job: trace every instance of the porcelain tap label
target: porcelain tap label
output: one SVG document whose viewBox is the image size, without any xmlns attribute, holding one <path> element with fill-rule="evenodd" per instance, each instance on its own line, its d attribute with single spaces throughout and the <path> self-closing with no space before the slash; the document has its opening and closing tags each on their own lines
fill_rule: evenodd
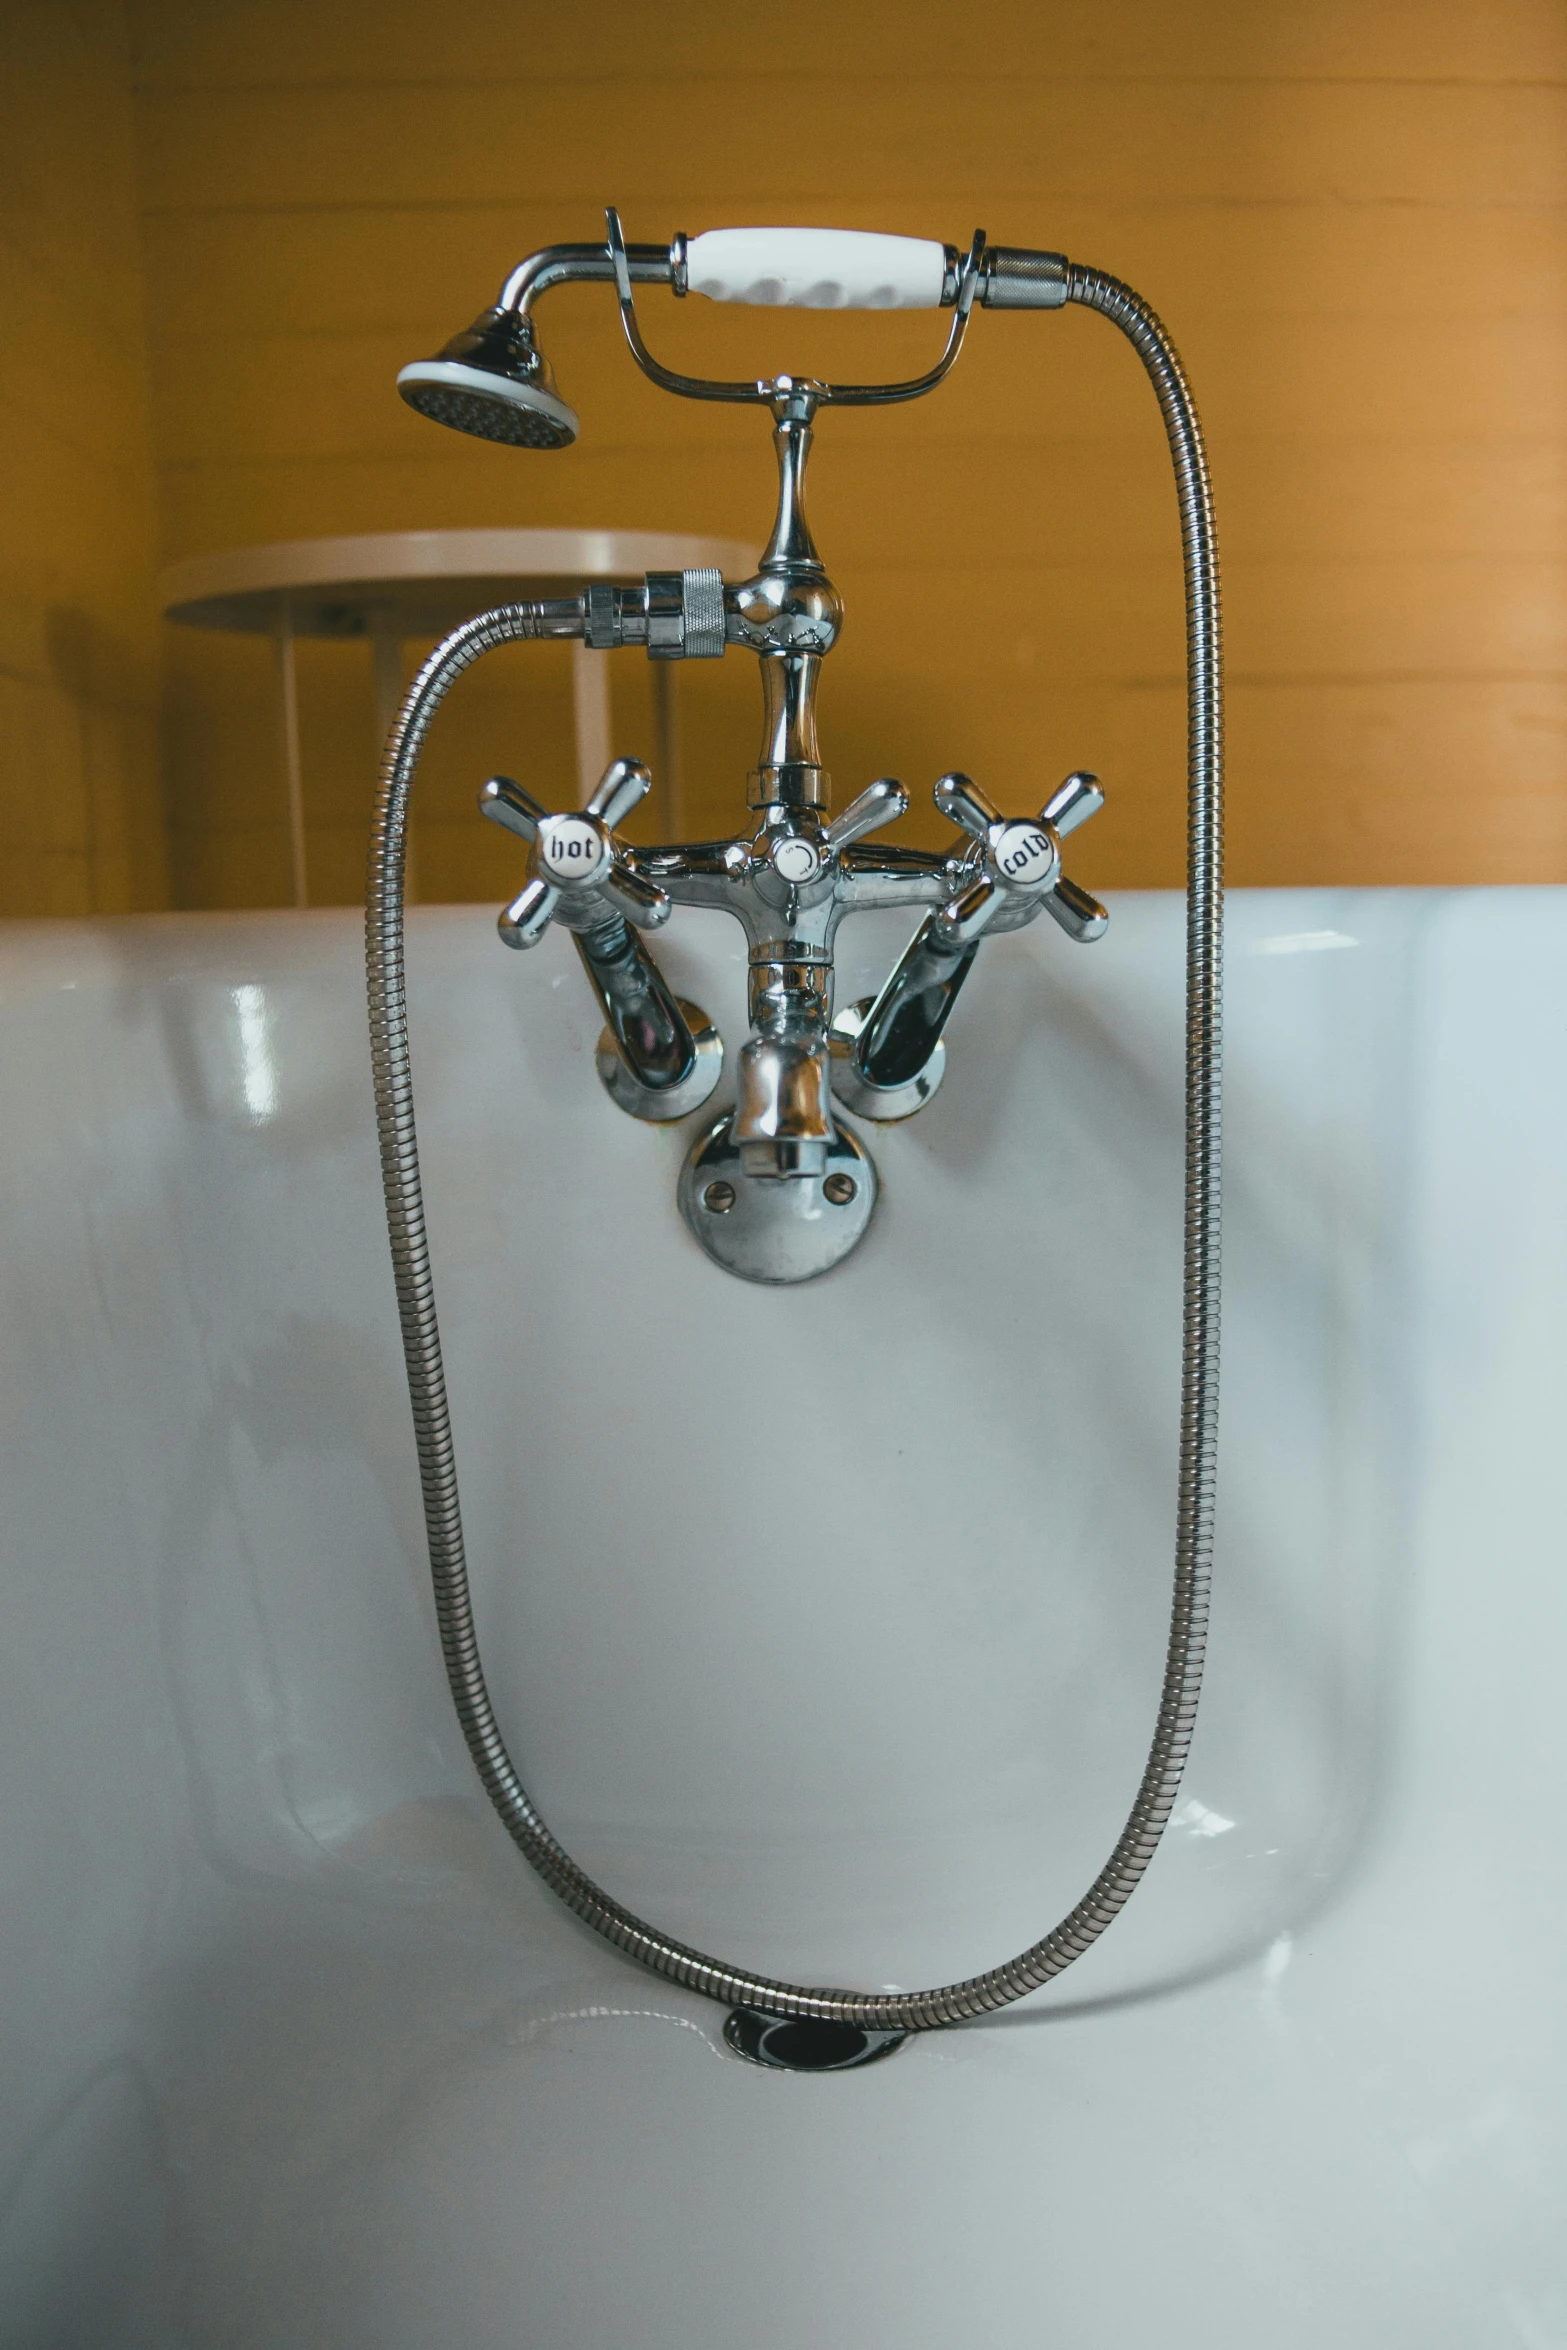
<svg viewBox="0 0 1567 2350">
<path fill-rule="evenodd" d="M 809 840 L 798 836 L 785 836 L 776 842 L 771 852 L 771 860 L 780 878 L 793 885 L 803 885 L 816 877 L 820 862 L 817 851 Z"/>
<path fill-rule="evenodd" d="M 599 879 L 607 858 L 602 837 L 595 825 L 579 816 L 565 815 L 552 818 L 540 827 L 538 838 L 539 857 L 551 881 L 564 888 L 584 887 Z"/>
<path fill-rule="evenodd" d="M 1026 888 L 1045 883 L 1052 877 L 1056 859 L 1050 838 L 1041 824 L 1034 822 L 1012 822 L 1003 827 L 993 849 L 996 868 L 1004 883 L 1015 888 Z"/>
</svg>

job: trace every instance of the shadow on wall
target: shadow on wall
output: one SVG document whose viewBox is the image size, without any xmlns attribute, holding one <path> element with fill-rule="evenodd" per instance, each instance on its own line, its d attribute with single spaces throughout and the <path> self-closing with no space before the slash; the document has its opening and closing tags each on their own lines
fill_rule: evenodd
<svg viewBox="0 0 1567 2350">
<path fill-rule="evenodd" d="M 50 603 L 31 613 L 12 606 L 9 657 L 0 667 L 0 696 L 7 707 L 0 758 L 0 914 L 25 915 L 114 912 L 167 902 L 165 823 L 158 772 L 156 708 L 143 647 L 83 604 Z"/>
</svg>

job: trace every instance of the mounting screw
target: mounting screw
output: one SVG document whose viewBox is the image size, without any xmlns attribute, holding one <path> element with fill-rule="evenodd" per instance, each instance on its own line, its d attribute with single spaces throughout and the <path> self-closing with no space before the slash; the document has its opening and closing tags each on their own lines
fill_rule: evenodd
<svg viewBox="0 0 1567 2350">
<path fill-rule="evenodd" d="M 858 1188 L 853 1178 L 846 1173 L 836 1172 L 827 1177 L 823 1186 L 824 1195 L 831 1204 L 838 1206 L 846 1206 L 854 1200 Z"/>
<path fill-rule="evenodd" d="M 707 1186 L 703 1194 L 703 1204 L 713 1214 L 723 1214 L 729 1212 L 735 1204 L 736 1194 L 734 1186 L 726 1181 L 716 1181 Z M 850 1184 L 850 1196 L 854 1187 Z"/>
</svg>

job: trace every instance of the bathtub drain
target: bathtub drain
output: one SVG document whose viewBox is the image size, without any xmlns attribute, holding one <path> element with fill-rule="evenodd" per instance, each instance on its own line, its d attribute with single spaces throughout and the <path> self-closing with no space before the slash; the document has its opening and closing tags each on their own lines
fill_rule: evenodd
<svg viewBox="0 0 1567 2350">
<path fill-rule="evenodd" d="M 864 2066 L 898 2050 L 910 2035 L 894 2030 L 877 2030 L 830 2019 L 779 2017 L 741 2006 L 731 2011 L 723 2025 L 725 2041 L 742 2056 L 763 2067 L 810 2072 L 834 2072 Z"/>
</svg>

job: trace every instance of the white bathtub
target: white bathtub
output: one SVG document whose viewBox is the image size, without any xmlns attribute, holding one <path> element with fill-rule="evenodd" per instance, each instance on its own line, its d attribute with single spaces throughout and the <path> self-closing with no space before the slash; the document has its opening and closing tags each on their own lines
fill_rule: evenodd
<svg viewBox="0 0 1567 2350">
<path fill-rule="evenodd" d="M 356 918 L 338 913 L 10 927 L 0 962 L 6 1260 L 2 1858 L 6 1924 L 0 2339 L 19 2350 L 743 2350 L 1559 2350 L 1567 2341 L 1567 2094 L 1563 2018 L 1567 1443 L 1567 892 L 1242 894 L 1231 901 L 1222 1499 L 1210 1678 L 1181 1810 L 1144 1887 L 1095 1952 L 1026 2006 L 837 2078 L 761 2072 L 723 2047 L 721 2010 L 632 1969 L 553 1904 L 487 1811 L 450 1712 L 435 1641 L 373 1137 Z M 1089 953 L 1039 928 L 987 951 L 954 1023 L 948 1085 L 921 1119 L 871 1135 L 886 1191 L 869 1241 L 824 1282 L 778 1293 L 731 1281 L 697 1251 L 673 1204 L 686 1140 L 618 1115 L 592 1073 L 596 1018 L 565 938 L 512 958 L 479 908 L 411 920 L 413 1035 L 435 1260 L 486 1658 L 516 1757 L 556 1831 L 623 1898 L 720 1954 L 818 1980 L 909 1985 L 978 1970 L 1031 1941 L 1076 1899 L 1116 1835 L 1150 1732 L 1170 1578 L 1178 1324 L 1181 906 L 1130 896 Z M 738 1042 L 744 982 L 738 930 L 677 915 L 666 966 Z M 873 983 L 899 933 L 878 916 L 845 927 L 840 1001 Z"/>
</svg>

